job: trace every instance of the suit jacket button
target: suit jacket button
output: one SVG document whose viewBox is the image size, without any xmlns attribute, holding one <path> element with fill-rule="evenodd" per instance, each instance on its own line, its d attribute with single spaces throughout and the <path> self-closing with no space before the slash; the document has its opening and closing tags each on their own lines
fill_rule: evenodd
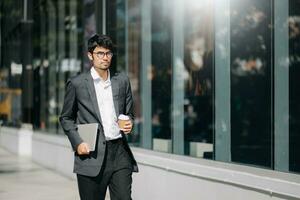
<svg viewBox="0 0 300 200">
<path fill-rule="evenodd" d="M 104 146 L 106 143 L 106 141 L 103 141 Z"/>
</svg>

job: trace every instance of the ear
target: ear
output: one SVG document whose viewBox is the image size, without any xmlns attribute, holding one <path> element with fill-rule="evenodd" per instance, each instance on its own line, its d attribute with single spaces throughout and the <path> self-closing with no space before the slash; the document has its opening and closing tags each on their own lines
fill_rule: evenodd
<svg viewBox="0 0 300 200">
<path fill-rule="evenodd" d="M 91 53 L 89 51 L 88 54 L 87 54 L 90 61 L 94 60 L 93 59 L 93 57 Z"/>
</svg>

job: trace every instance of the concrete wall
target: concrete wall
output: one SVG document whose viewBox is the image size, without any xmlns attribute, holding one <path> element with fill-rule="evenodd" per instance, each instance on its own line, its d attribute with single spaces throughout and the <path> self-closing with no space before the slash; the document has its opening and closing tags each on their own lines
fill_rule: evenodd
<svg viewBox="0 0 300 200">
<path fill-rule="evenodd" d="M 139 163 L 140 173 L 134 175 L 133 192 L 135 199 L 182 199 L 197 200 L 201 199 L 216 200 L 222 200 L 227 199 L 234 200 L 247 199 L 251 200 L 280 199 L 300 199 L 300 175 L 284 173 L 268 170 L 214 161 L 193 158 L 169 154 L 160 153 L 142 149 L 134 148 L 134 154 Z"/>
<path fill-rule="evenodd" d="M 295 174 L 278 172 L 274 171 L 226 163 L 169 154 L 156 152 L 139 148 L 132 148 L 139 165 L 140 172 L 133 175 L 133 199 L 142 200 L 181 199 L 193 200 L 206 199 L 211 200 L 228 199 L 232 200 L 249 199 L 261 200 L 270 199 L 274 200 L 285 199 L 300 199 L 300 176 Z M 28 151 L 31 147 L 32 157 L 33 161 L 71 178 L 75 178 L 72 172 L 73 164 L 73 154 L 70 145 L 65 136 L 56 135 L 39 132 L 34 132 L 31 136 L 31 143 L 26 141 L 21 149 L 20 145 L 22 141 L 23 130 L 4 127 L 0 128 L 0 145 L 5 148 L 20 155 L 22 154 L 21 150 Z"/>
<path fill-rule="evenodd" d="M 21 156 L 31 156 L 32 160 L 37 163 L 43 166 L 54 170 L 63 175 L 71 178 L 75 178 L 75 175 L 73 173 L 73 153 L 71 149 L 69 142 L 65 136 L 61 135 L 57 135 L 40 132 L 35 131 L 34 134 L 30 128 L 23 128 L 19 129 L 4 127 L 0 127 L 0 145 L 11 152 L 15 153 Z M 30 152 L 30 155 L 27 153 L 24 154 L 24 152 Z"/>
<path fill-rule="evenodd" d="M 40 132 L 34 132 L 32 139 L 32 160 L 46 167 L 57 171 L 63 175 L 71 178 L 75 178 L 73 171 L 73 152 L 69 143 L 69 142 L 65 136 L 60 135 L 48 134 Z"/>
<path fill-rule="evenodd" d="M 32 132 L 33 134 L 31 127 L 25 126 L 23 128 L 19 129 L 9 128 L 0 126 L 0 145 L 10 151 L 19 155 L 24 156 L 31 156 L 32 152 L 32 143 L 31 145 L 32 139 Z"/>
</svg>

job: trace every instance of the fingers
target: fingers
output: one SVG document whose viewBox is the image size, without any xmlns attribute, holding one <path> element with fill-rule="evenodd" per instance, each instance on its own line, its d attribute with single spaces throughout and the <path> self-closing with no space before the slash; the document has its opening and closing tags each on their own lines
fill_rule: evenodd
<svg viewBox="0 0 300 200">
<path fill-rule="evenodd" d="M 131 132 L 132 128 L 132 123 L 131 122 L 127 122 L 126 124 L 125 122 L 125 125 L 123 129 L 120 129 L 126 134 L 127 134 Z"/>
<path fill-rule="evenodd" d="M 84 149 L 84 153 L 88 154 L 90 152 L 89 147 L 87 144 L 83 147 L 86 147 Z"/>
<path fill-rule="evenodd" d="M 82 143 L 78 146 L 77 151 L 77 153 L 80 155 L 86 155 L 90 153 L 90 150 L 88 144 L 84 143 Z"/>
<path fill-rule="evenodd" d="M 89 150 L 84 150 L 82 151 L 78 151 L 78 154 L 81 155 L 88 155 L 89 154 Z"/>
<path fill-rule="evenodd" d="M 131 125 L 132 127 L 132 122 L 129 120 L 125 122 L 125 127 L 127 125 Z"/>
</svg>

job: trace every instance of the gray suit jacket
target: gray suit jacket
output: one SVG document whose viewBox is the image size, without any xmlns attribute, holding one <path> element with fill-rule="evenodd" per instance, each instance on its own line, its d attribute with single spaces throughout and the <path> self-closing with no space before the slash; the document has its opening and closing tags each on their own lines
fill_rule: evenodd
<svg viewBox="0 0 300 200">
<path fill-rule="evenodd" d="M 61 126 L 68 137 L 75 153 L 74 168 L 74 172 L 80 174 L 88 176 L 96 176 L 100 171 L 105 153 L 105 147 L 106 143 L 100 113 L 98 106 L 93 80 L 89 70 L 88 71 L 72 78 L 67 81 L 65 97 L 60 119 Z M 111 80 L 112 92 L 116 115 L 122 114 L 129 115 L 134 120 L 133 111 L 133 101 L 130 83 L 128 77 L 122 73 L 110 73 Z M 77 124 L 85 124 L 88 123 L 98 123 L 99 125 L 96 150 L 90 153 L 90 155 L 77 155 L 76 150 L 78 145 L 83 142 L 77 131 Z M 125 147 L 129 154 L 132 160 L 132 170 L 137 173 L 138 170 L 137 164 L 129 147 L 123 132 L 121 132 Z"/>
</svg>

